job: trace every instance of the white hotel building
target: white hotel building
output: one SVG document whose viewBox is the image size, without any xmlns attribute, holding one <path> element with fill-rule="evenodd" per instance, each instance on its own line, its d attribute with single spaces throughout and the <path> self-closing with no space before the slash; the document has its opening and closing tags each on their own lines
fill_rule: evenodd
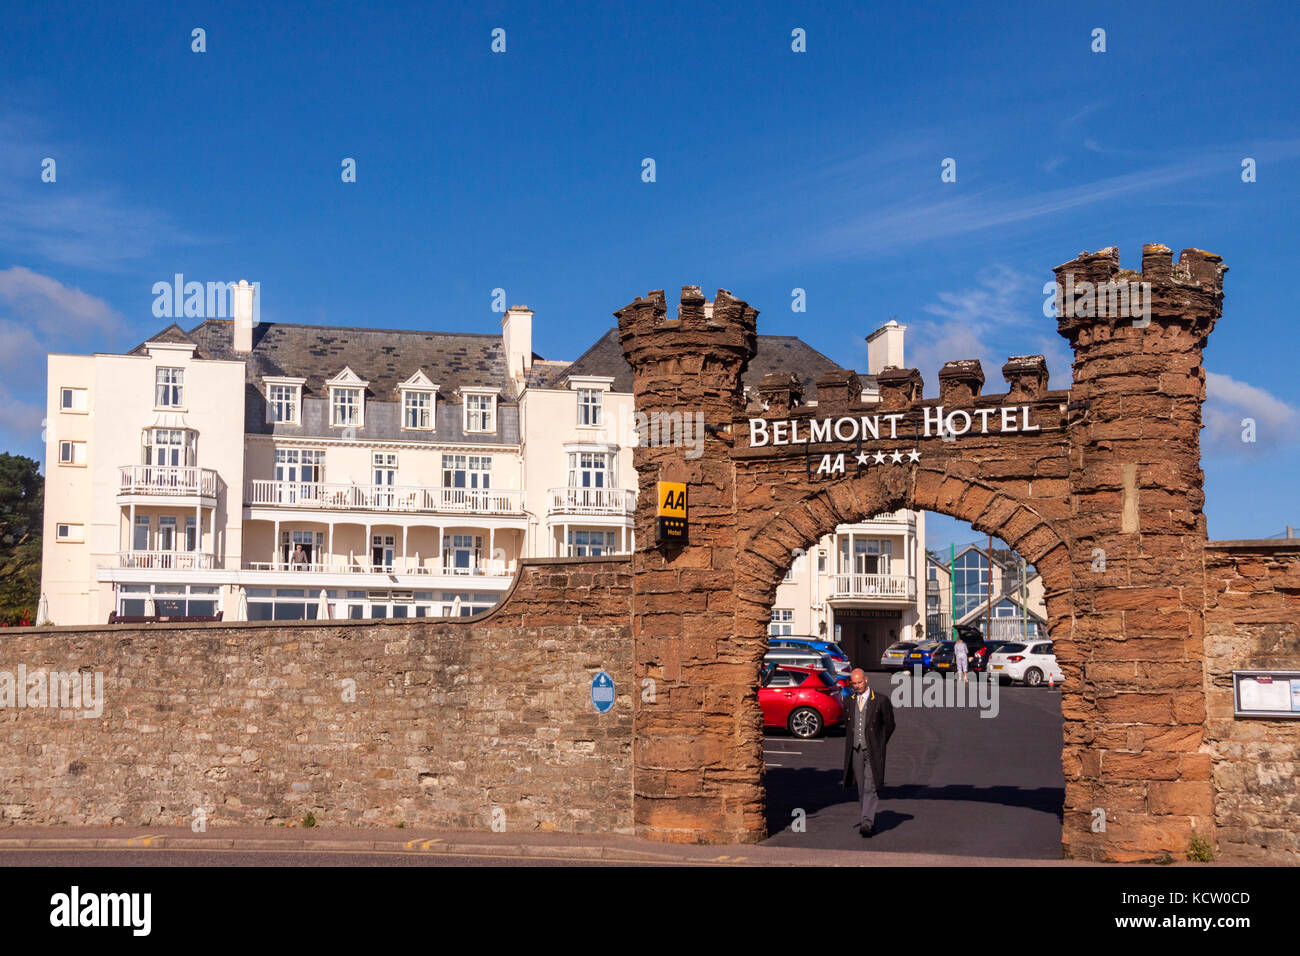
<svg viewBox="0 0 1300 956">
<path fill-rule="evenodd" d="M 222 616 L 226 619 L 289 620 L 320 616 L 360 618 L 468 615 L 487 609 L 507 590 L 520 558 L 630 553 L 637 477 L 632 465 L 632 376 L 612 328 L 575 362 L 545 361 L 532 352 L 532 311 L 518 306 L 505 312 L 500 334 L 439 333 L 209 319 L 186 331 L 172 324 L 126 354 L 49 355 L 45 533 L 41 589 L 50 623 L 103 623 L 112 615 Z M 924 615 L 924 516 L 902 511 L 836 530 L 797 560 L 774 605 L 773 633 L 839 635 L 848 645 L 877 646 L 891 631 L 906 638 Z M 758 336 L 758 354 L 744 377 L 748 390 L 770 371 L 795 372 L 814 401 L 816 377 L 838 366 L 793 336 Z M 865 401 L 874 393 L 874 373 L 886 365 L 902 365 L 902 327 L 892 323 L 869 338 L 869 374 L 862 375 Z"/>
</svg>

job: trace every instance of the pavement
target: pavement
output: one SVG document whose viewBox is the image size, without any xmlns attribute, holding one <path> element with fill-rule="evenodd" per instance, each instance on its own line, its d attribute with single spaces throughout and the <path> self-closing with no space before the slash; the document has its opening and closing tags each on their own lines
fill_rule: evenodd
<svg viewBox="0 0 1300 956">
<path fill-rule="evenodd" d="M 478 857 L 525 864 L 534 862 L 696 866 L 1089 866 L 1079 861 L 1005 858 L 871 850 L 869 841 L 851 833 L 863 846 L 846 849 L 744 844 L 703 846 L 660 843 L 628 836 L 567 834 L 548 832 L 512 833 L 394 828 L 384 829 L 212 827 L 205 833 L 193 833 L 189 828 L 59 827 L 15 827 L 0 831 L 0 866 L 45 865 L 122 865 L 125 857 L 140 865 L 185 865 L 178 852 L 203 854 L 206 865 L 221 865 L 221 854 L 228 855 L 232 865 L 324 865 L 346 863 L 351 855 L 399 864 L 416 862 L 422 857 L 471 862 Z"/>
</svg>

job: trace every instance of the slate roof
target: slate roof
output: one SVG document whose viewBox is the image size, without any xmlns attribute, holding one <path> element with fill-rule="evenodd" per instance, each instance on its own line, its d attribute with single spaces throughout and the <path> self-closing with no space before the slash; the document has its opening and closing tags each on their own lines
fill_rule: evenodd
<svg viewBox="0 0 1300 956">
<path fill-rule="evenodd" d="M 152 336 L 149 340 L 151 342 L 180 343 L 195 344 L 194 340 L 186 333 L 174 322 L 156 335 Z"/>
<path fill-rule="evenodd" d="M 816 400 L 816 378 L 825 372 L 840 369 L 839 365 L 795 336 L 759 335 L 757 339 L 757 352 L 742 378 L 743 386 L 756 388 L 763 377 L 772 372 L 789 372 L 797 375 L 803 383 L 807 400 Z M 530 387 L 563 388 L 565 378 L 572 375 L 613 376 L 613 391 L 632 392 L 632 371 L 625 359 L 618 338 L 618 328 L 611 328 L 572 364 L 548 363 L 541 369 L 535 364 L 528 383 Z M 874 387 L 874 377 L 861 376 L 865 384 Z"/>
<path fill-rule="evenodd" d="M 500 387 L 502 402 L 510 402 L 512 397 L 500 333 L 450 333 L 288 324 L 263 322 L 254 328 L 252 353 L 236 353 L 232 345 L 233 321 L 210 318 L 186 333 L 174 323 L 146 341 L 195 342 L 197 358 L 246 362 L 246 381 L 260 390 L 264 376 L 305 377 L 304 397 L 328 397 L 325 383 L 347 366 L 368 383 L 367 398 L 378 401 L 397 401 L 397 386 L 422 368 L 448 400 L 459 387 Z M 841 367 L 796 336 L 758 335 L 757 352 L 743 376 L 743 386 L 756 388 L 765 374 L 791 371 L 803 381 L 806 400 L 816 400 L 816 377 Z M 611 328 L 573 363 L 545 360 L 536 355 L 526 383 L 533 388 L 563 388 L 568 375 L 612 376 L 614 391 L 632 392 L 632 373 L 619 345 L 617 328 Z M 859 375 L 866 387 L 875 387 L 874 376 Z M 141 354 L 144 342 L 130 353 Z"/>
<path fill-rule="evenodd" d="M 236 353 L 232 345 L 233 321 L 210 318 L 185 334 L 174 323 L 149 341 L 192 341 L 197 344 L 196 357 L 217 360 L 246 361 L 248 383 L 260 385 L 264 376 L 305 377 L 304 395 L 326 396 L 325 383 L 347 366 L 369 384 L 367 395 L 378 401 L 397 401 L 397 387 L 421 368 L 440 389 L 440 394 L 449 398 L 454 390 L 465 386 L 502 388 L 501 401 L 510 401 L 509 378 L 500 334 L 430 332 L 272 323 L 263 322 L 254 328 L 252 353 Z M 132 354 L 143 352 L 143 342 Z"/>
</svg>

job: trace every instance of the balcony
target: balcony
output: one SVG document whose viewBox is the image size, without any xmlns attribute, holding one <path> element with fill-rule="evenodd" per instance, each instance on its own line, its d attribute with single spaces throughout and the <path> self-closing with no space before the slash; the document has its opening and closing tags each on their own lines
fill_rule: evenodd
<svg viewBox="0 0 1300 956">
<path fill-rule="evenodd" d="M 419 486 L 365 485 L 349 483 L 299 482 L 253 479 L 248 482 L 246 505 L 334 511 L 364 511 L 394 513 L 429 513 L 522 516 L 522 492 L 517 490 L 452 488 L 428 488 Z"/>
<path fill-rule="evenodd" d="M 916 512 L 905 509 L 900 509 L 893 511 L 884 512 L 862 519 L 861 521 L 852 523 L 853 528 L 859 525 L 877 526 L 882 525 L 897 525 L 914 526 L 916 522 Z M 839 533 L 844 534 L 841 530 Z"/>
<path fill-rule="evenodd" d="M 183 551 L 128 551 L 118 553 L 118 568 L 125 568 L 164 570 L 210 570 L 216 567 L 213 554 L 209 552 Z"/>
<path fill-rule="evenodd" d="M 915 579 L 903 575 L 857 574 L 835 574 L 830 599 L 855 599 L 901 601 L 915 602 L 916 597 Z"/>
<path fill-rule="evenodd" d="M 215 498 L 218 487 L 218 478 L 216 470 L 185 466 L 128 465 L 119 467 L 119 495 L 158 495 Z"/>
<path fill-rule="evenodd" d="M 630 515 L 634 512 L 636 503 L 636 492 L 632 490 L 600 487 L 575 487 L 566 486 L 550 489 L 550 514 L 592 515 Z"/>
<path fill-rule="evenodd" d="M 242 567 L 246 571 L 315 573 L 334 574 L 380 574 L 389 575 L 462 576 L 476 578 L 510 578 L 516 573 L 514 568 L 488 562 L 462 567 L 453 567 L 446 564 L 429 566 L 399 559 L 389 564 L 374 564 L 357 561 L 349 562 L 339 557 L 329 563 L 307 563 L 295 564 L 285 561 L 272 561 L 268 562 L 244 561 Z"/>
</svg>

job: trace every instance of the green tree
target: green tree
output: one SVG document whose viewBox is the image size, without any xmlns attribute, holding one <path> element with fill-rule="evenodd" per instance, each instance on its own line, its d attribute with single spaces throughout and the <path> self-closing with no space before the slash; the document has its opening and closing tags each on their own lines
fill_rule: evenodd
<svg viewBox="0 0 1300 956">
<path fill-rule="evenodd" d="M 44 480 L 39 471 L 39 462 L 26 457 L 0 452 L 0 622 L 16 624 L 26 615 L 35 624 L 41 576 Z"/>
</svg>

